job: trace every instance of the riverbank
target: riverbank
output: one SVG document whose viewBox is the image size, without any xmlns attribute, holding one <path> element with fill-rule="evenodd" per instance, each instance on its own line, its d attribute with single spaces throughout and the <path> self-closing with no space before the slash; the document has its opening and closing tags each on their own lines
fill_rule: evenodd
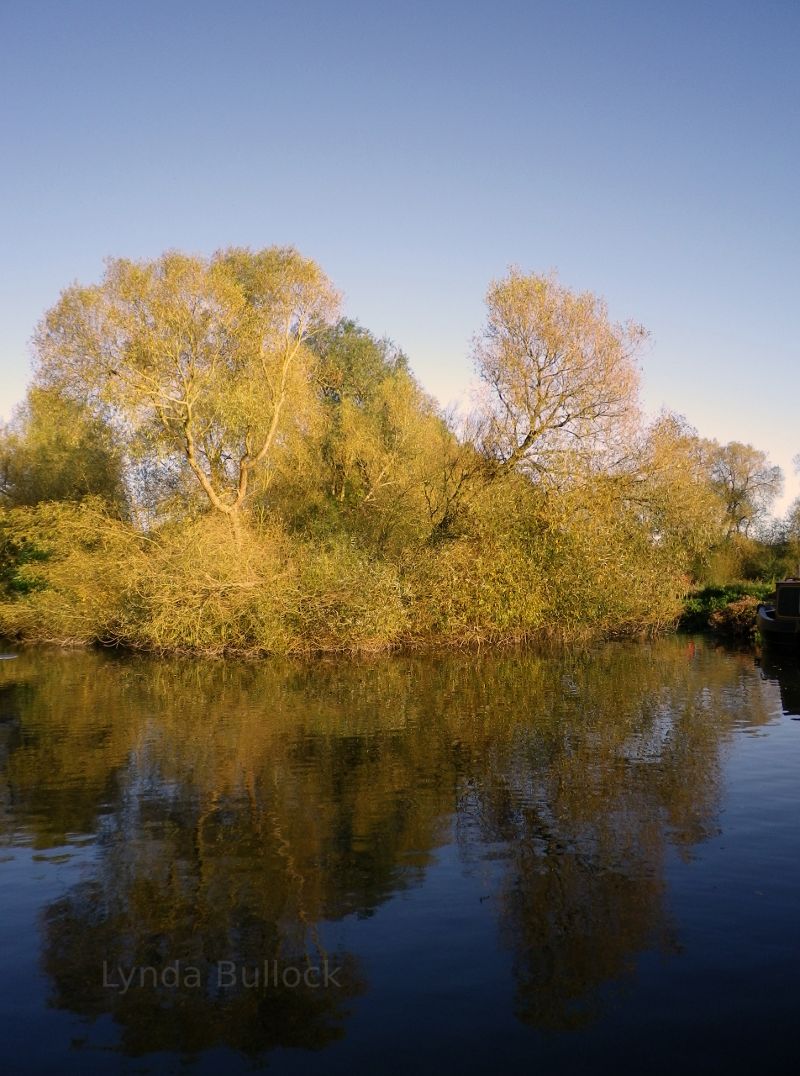
<svg viewBox="0 0 800 1076">
<path fill-rule="evenodd" d="M 678 622 L 686 576 L 660 548 L 615 541 L 613 517 L 595 518 L 592 531 L 581 527 L 566 512 L 561 518 L 531 517 L 523 529 L 518 518 L 492 531 L 380 550 L 341 534 L 314 539 L 273 523 L 245 530 L 236 543 L 224 521 L 207 517 L 145 534 L 89 502 L 79 506 L 51 505 L 5 513 L 1 520 L 0 635 L 25 643 L 46 642 L 69 646 L 105 645 L 157 653 L 236 654 L 245 656 L 454 647 L 552 639 L 570 641 L 657 633 Z"/>
<path fill-rule="evenodd" d="M 689 632 L 712 631 L 717 634 L 742 640 L 753 640 L 757 633 L 757 610 L 760 603 L 766 601 L 775 592 L 774 582 L 748 581 L 733 582 L 724 586 L 713 585 L 693 590 L 687 598 L 678 625 L 679 631 Z"/>
<path fill-rule="evenodd" d="M 381 548 L 344 533 L 296 533 L 278 521 L 249 526 L 234 541 L 229 525 L 209 515 L 147 533 L 110 514 L 99 502 L 88 500 L 79 505 L 48 504 L 0 513 L 0 636 L 19 643 L 114 647 L 143 652 L 257 657 L 275 654 L 354 653 L 550 643 L 573 644 L 603 639 L 654 635 L 674 629 L 691 632 L 711 630 L 743 639 L 754 636 L 756 604 L 770 595 L 773 583 L 747 581 L 689 590 L 685 559 L 652 543 L 621 541 L 618 519 L 598 512 L 591 521 L 538 504 L 524 520 L 508 511 L 507 520 L 442 541 Z"/>
</svg>

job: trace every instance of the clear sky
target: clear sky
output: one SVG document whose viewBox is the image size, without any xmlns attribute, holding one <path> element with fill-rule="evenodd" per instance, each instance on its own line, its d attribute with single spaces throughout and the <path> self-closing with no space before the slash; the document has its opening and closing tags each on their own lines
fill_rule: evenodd
<svg viewBox="0 0 800 1076">
<path fill-rule="evenodd" d="M 149 257 L 171 247 L 204 253 L 226 245 L 292 244 L 321 263 L 345 294 L 347 312 L 404 347 L 422 384 L 445 403 L 460 398 L 470 381 L 469 339 L 482 322 L 485 285 L 512 263 L 529 270 L 557 269 L 566 284 L 604 294 L 614 316 L 642 321 L 652 333 L 643 374 L 645 404 L 680 411 L 705 435 L 753 442 L 791 474 L 791 457 L 800 450 L 800 347 L 797 324 L 800 275 L 800 2 L 796 0 L 633 0 L 448 2 L 404 0 L 245 2 L 0 0 L 0 412 L 7 414 L 25 391 L 29 339 L 36 321 L 68 282 L 97 280 L 105 255 Z"/>
</svg>

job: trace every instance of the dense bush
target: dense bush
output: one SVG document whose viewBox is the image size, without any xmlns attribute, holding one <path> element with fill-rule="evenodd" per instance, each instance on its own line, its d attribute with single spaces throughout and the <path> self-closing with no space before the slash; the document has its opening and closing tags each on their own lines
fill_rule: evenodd
<svg viewBox="0 0 800 1076">
<path fill-rule="evenodd" d="M 759 598 L 751 596 L 744 596 L 713 612 L 709 618 L 709 626 L 714 632 L 746 640 L 752 639 L 755 635 L 757 628 L 757 610 L 759 603 Z"/>
<path fill-rule="evenodd" d="M 697 573 L 699 581 L 710 587 L 724 587 L 736 582 L 755 583 L 783 578 L 794 573 L 797 569 L 800 546 L 779 533 L 774 539 L 766 538 L 758 539 L 741 535 L 733 535 L 708 553 L 704 563 Z"/>
<path fill-rule="evenodd" d="M 49 505 L 0 515 L 0 554 L 5 564 L 4 592 L 0 601 L 0 634 L 23 640 L 78 644 L 99 643 L 155 651 L 258 654 L 341 649 L 377 649 L 397 643 L 406 628 L 397 571 L 344 542 L 315 545 L 289 537 L 278 528 L 243 531 L 237 543 L 226 521 L 208 516 L 146 536 L 107 514 L 99 503 L 89 502 L 81 506 Z"/>
<path fill-rule="evenodd" d="M 685 601 L 683 612 L 679 621 L 679 629 L 686 631 L 702 631 L 709 627 L 713 617 L 715 630 L 720 630 L 725 621 L 725 616 L 717 616 L 732 605 L 738 606 L 743 601 L 747 601 L 754 611 L 760 601 L 765 601 L 774 591 L 774 584 L 766 582 L 740 581 L 723 586 L 709 586 L 693 591 Z M 731 616 L 731 622 L 735 621 L 738 614 L 735 609 Z"/>
<path fill-rule="evenodd" d="M 657 547 L 636 549 L 623 544 L 611 530 L 589 539 L 586 518 L 537 516 L 531 503 L 520 507 L 515 526 L 492 526 L 490 517 L 477 515 L 462 536 L 405 550 L 397 556 L 363 545 L 347 534 L 310 539 L 274 523 L 249 526 L 235 536 L 226 520 L 208 514 L 145 534 L 106 511 L 97 500 L 77 505 L 48 504 L 0 513 L 0 557 L 4 566 L 0 599 L 0 634 L 28 641 L 117 645 L 158 652 L 266 654 L 382 648 L 430 643 L 457 644 L 551 636 L 572 639 L 591 634 L 626 634 L 656 629 L 675 620 L 683 576 L 666 572 Z M 610 521 L 597 518 L 595 527 L 611 527 Z"/>
</svg>

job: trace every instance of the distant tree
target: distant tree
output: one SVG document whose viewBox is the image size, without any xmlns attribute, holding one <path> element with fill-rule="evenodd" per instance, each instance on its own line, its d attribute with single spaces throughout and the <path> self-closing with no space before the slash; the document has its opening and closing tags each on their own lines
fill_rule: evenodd
<svg viewBox="0 0 800 1076">
<path fill-rule="evenodd" d="M 640 505 L 640 512 L 645 515 L 659 541 L 671 543 L 676 550 L 700 558 L 726 535 L 726 520 L 723 501 L 709 479 L 706 462 L 705 442 L 682 416 L 664 412 L 645 430 L 640 451 L 632 469 L 634 496 L 631 503 Z"/>
<path fill-rule="evenodd" d="M 54 390 L 35 386 L 29 389 L 25 402 L 18 408 L 10 424 L 0 432 L 0 501 L 8 507 L 31 506 L 48 501 L 79 501 L 88 496 L 98 496 L 121 513 L 125 512 L 126 498 L 121 454 L 108 426 L 84 405 Z"/>
<path fill-rule="evenodd" d="M 800 575 L 800 496 L 792 502 L 785 518 L 785 536 L 787 559 L 787 570 L 785 574 Z"/>
<path fill-rule="evenodd" d="M 192 480 L 212 508 L 230 519 L 236 532 L 259 472 L 268 467 L 292 426 L 302 425 L 310 391 L 310 339 L 334 319 L 339 297 L 318 265 L 286 247 L 261 250 L 229 249 L 206 259 L 170 252 L 153 261 L 110 260 L 100 285 L 69 287 L 43 321 L 37 335 L 39 384 L 53 384 L 73 399 L 85 399 L 112 424 L 133 455 Z"/>
<path fill-rule="evenodd" d="M 774 502 L 783 490 L 783 474 L 781 468 L 770 463 L 766 453 L 748 444 L 733 442 L 723 445 L 713 442 L 707 442 L 708 466 L 711 483 L 720 496 L 725 508 L 728 535 L 739 534 L 749 535 L 753 527 L 767 516 Z"/>
<path fill-rule="evenodd" d="M 488 389 L 487 407 L 479 446 L 499 471 L 519 466 L 542 476 L 558 466 L 559 457 L 591 454 L 611 446 L 636 413 L 638 381 L 635 354 L 646 333 L 637 325 L 612 323 L 604 301 L 589 293 L 576 293 L 561 285 L 555 276 L 525 275 L 513 268 L 504 279 L 491 283 L 486 299 L 488 313 L 485 327 L 474 341 L 473 354 L 480 377 Z"/>
<path fill-rule="evenodd" d="M 800 538 L 800 498 L 796 498 L 791 505 L 787 514 L 787 522 L 792 532 L 796 537 Z"/>
</svg>

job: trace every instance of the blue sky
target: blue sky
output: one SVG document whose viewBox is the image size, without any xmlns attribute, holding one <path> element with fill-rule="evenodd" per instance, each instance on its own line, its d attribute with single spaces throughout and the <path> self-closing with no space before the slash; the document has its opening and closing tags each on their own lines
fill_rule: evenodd
<svg viewBox="0 0 800 1076">
<path fill-rule="evenodd" d="M 653 335 L 642 365 L 645 404 L 680 411 L 707 436 L 753 442 L 790 473 L 792 456 L 800 450 L 800 345 L 797 327 L 800 239 L 800 73 L 800 1 L 650 2 L 382 2 L 180 2 L 94 3 L 87 0 L 0 0 L 0 412 L 7 414 L 26 389 L 29 338 L 37 320 L 68 282 L 96 280 L 106 255 L 149 257 L 171 247 L 206 253 L 224 245 L 290 243 L 320 262 L 345 294 L 347 312 L 404 347 L 423 385 L 445 403 L 460 398 L 470 382 L 469 340 L 482 323 L 485 286 L 511 263 L 532 270 L 557 269 L 566 284 L 604 294 L 614 316 L 642 321 Z"/>
</svg>

